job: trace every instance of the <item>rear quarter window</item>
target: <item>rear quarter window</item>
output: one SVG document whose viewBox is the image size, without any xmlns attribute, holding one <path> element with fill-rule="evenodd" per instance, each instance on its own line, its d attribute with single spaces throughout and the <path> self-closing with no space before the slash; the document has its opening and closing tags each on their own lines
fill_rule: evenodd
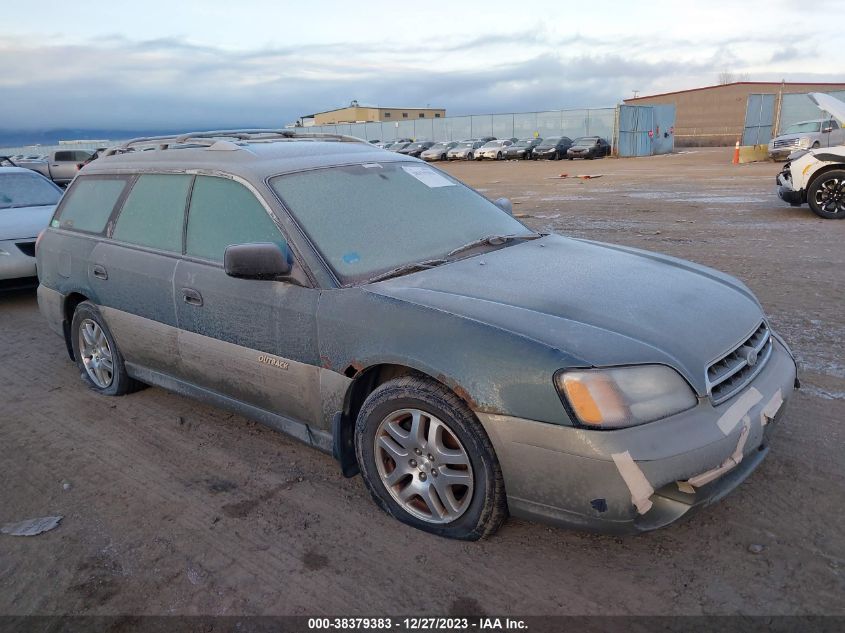
<svg viewBox="0 0 845 633">
<path fill-rule="evenodd" d="M 101 234 L 104 230 L 109 219 L 128 182 L 128 178 L 83 177 L 78 179 L 67 193 L 59 210 L 58 216 L 52 225 L 58 224 L 58 228 Z"/>
</svg>

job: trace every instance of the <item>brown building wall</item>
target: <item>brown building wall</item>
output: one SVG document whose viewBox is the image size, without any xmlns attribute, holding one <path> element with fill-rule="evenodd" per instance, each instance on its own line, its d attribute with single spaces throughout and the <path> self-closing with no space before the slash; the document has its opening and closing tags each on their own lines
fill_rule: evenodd
<svg viewBox="0 0 845 633">
<path fill-rule="evenodd" d="M 393 121 L 411 120 L 421 118 L 445 118 L 445 109 L 431 108 L 376 108 L 356 106 L 321 113 L 314 114 L 314 125 L 326 125 L 342 123 Z"/>
<path fill-rule="evenodd" d="M 636 105 L 675 104 L 676 109 L 675 146 L 731 146 L 741 138 L 744 125 L 747 99 L 750 94 L 803 93 L 817 91 L 845 90 L 845 84 L 777 83 L 742 82 L 624 100 L 625 104 Z"/>
</svg>

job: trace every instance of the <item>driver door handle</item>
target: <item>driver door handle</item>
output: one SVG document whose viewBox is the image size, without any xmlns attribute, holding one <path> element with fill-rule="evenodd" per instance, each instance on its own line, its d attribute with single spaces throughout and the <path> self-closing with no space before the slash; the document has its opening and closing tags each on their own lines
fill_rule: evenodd
<svg viewBox="0 0 845 633">
<path fill-rule="evenodd" d="M 92 267 L 92 272 L 93 276 L 99 279 L 104 280 L 108 280 L 108 274 L 106 268 L 101 265 L 97 264 Z"/>
<path fill-rule="evenodd" d="M 203 306 L 203 298 L 199 292 L 191 288 L 182 288 L 183 299 L 185 303 L 196 306 Z"/>
</svg>

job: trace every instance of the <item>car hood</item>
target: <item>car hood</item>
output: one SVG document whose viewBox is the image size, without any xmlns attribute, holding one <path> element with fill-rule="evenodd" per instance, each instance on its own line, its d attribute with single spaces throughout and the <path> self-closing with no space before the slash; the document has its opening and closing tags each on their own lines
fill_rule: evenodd
<svg viewBox="0 0 845 633">
<path fill-rule="evenodd" d="M 811 93 L 807 96 L 820 108 L 837 119 L 842 123 L 845 123 L 845 103 L 831 95 L 823 93 Z"/>
<path fill-rule="evenodd" d="M 46 206 L 24 207 L 8 209 L 0 209 L 0 240 L 34 238 L 48 225 L 55 209 L 55 204 Z"/>
<path fill-rule="evenodd" d="M 815 149 L 817 150 L 809 150 L 808 153 L 818 160 L 828 162 L 839 162 L 845 159 L 845 146 L 834 146 L 834 147 Z"/>
<path fill-rule="evenodd" d="M 768 144 L 773 145 L 775 141 L 784 140 L 790 140 L 804 138 L 811 138 L 814 136 L 818 136 L 820 132 L 801 132 L 803 133 L 786 134 L 780 135 L 772 139 Z"/>
<path fill-rule="evenodd" d="M 589 366 L 648 363 L 668 364 L 681 372 L 701 396 L 706 394 L 705 367 L 725 354 L 754 331 L 763 318 L 762 308 L 748 288 L 730 276 L 696 264 L 666 256 L 630 248 L 551 235 L 431 269 L 369 285 L 368 291 L 477 321 L 538 341 L 568 356 L 576 365 Z"/>
</svg>

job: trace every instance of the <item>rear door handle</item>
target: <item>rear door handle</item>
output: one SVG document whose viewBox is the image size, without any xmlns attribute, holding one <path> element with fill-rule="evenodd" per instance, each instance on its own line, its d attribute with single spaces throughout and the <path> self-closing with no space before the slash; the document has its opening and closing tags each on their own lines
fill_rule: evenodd
<svg viewBox="0 0 845 633">
<path fill-rule="evenodd" d="M 105 267 L 101 265 L 94 265 L 92 268 L 92 274 L 97 278 L 103 280 L 108 280 L 108 275 L 107 271 Z"/>
<path fill-rule="evenodd" d="M 193 289 L 189 288 L 182 288 L 183 298 L 185 303 L 192 305 L 199 306 L 203 306 L 203 300 L 201 294 L 197 291 Z"/>
</svg>

